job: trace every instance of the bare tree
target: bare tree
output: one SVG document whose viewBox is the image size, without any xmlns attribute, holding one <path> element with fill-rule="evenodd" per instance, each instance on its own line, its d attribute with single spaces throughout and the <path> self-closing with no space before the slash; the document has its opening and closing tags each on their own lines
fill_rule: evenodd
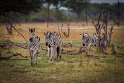
<svg viewBox="0 0 124 83">
<path fill-rule="evenodd" d="M 100 12 L 97 23 L 95 23 L 95 22 L 91 16 L 89 16 L 93 25 L 95 26 L 97 37 L 98 35 L 98 46 L 97 46 L 99 51 L 101 51 L 99 50 L 104 51 L 108 45 L 109 47 L 111 43 L 112 32 L 113 34 L 112 30 L 113 32 L 113 27 L 115 26 L 115 22 L 113 22 L 113 24 L 110 29 L 110 31 L 108 31 L 108 12 L 109 14 L 108 10 L 102 10 L 104 11 Z M 102 31 L 103 28 L 103 33 Z"/>
<path fill-rule="evenodd" d="M 47 0 L 47 12 L 48 10 L 47 17 L 47 28 L 49 28 L 49 21 L 50 9 L 50 5 L 51 1 L 49 0 Z"/>
<path fill-rule="evenodd" d="M 67 32 L 62 31 L 62 29 L 63 25 L 62 24 L 61 31 L 64 35 L 66 38 L 70 37 L 70 23 L 71 22 L 67 23 L 67 29 L 68 27 Z"/>
<path fill-rule="evenodd" d="M 15 14 L 11 12 L 10 13 L 9 15 L 7 14 L 4 15 L 4 19 L 6 24 L 6 29 L 9 35 L 13 35 L 13 30 L 15 30 L 18 34 L 22 36 L 22 37 L 26 42 L 26 39 L 21 32 L 18 31 L 15 27 L 15 25 L 20 24 L 20 22 L 19 24 L 20 20 L 19 16 L 20 14 L 13 15 Z"/>
</svg>

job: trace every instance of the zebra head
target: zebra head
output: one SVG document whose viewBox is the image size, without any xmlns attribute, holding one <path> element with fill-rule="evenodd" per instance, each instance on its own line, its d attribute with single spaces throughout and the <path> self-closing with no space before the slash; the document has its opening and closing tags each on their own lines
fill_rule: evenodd
<svg viewBox="0 0 124 83">
<path fill-rule="evenodd" d="M 89 41 L 89 34 L 85 33 L 83 33 L 82 38 L 82 40 L 85 41 L 83 42 L 87 44 Z"/>
<path fill-rule="evenodd" d="M 49 32 L 44 32 L 45 38 L 46 47 L 47 45 L 49 48 L 51 43 L 52 39 L 51 41 L 52 33 L 48 31 Z"/>
<path fill-rule="evenodd" d="M 54 45 L 58 45 L 59 41 L 62 41 L 59 39 L 61 39 L 60 35 L 58 33 L 54 32 L 48 32 L 44 33 L 45 37 L 45 40 L 46 46 L 52 47 L 50 46 Z"/>
<path fill-rule="evenodd" d="M 33 35 L 35 32 L 35 28 L 29 28 L 29 35 Z"/>
<path fill-rule="evenodd" d="M 84 34 L 82 34 L 83 46 L 88 46 L 90 44 L 93 46 L 97 46 L 98 42 L 98 38 L 96 33 L 92 34 L 83 33 Z"/>
<path fill-rule="evenodd" d="M 35 35 L 35 28 L 29 28 L 29 41 L 32 42 L 34 41 Z"/>
</svg>

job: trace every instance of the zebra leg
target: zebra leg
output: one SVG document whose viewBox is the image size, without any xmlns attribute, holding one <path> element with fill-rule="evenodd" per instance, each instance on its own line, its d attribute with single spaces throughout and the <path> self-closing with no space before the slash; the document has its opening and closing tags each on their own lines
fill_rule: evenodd
<svg viewBox="0 0 124 83">
<path fill-rule="evenodd" d="M 58 46 L 56 51 L 57 51 L 56 55 L 57 53 L 57 59 L 60 58 L 61 60 L 61 48 L 62 47 Z"/>
<path fill-rule="evenodd" d="M 57 48 L 56 46 L 54 49 L 54 60 L 58 59 Z"/>
<path fill-rule="evenodd" d="M 88 47 L 85 47 L 86 56 L 87 54 L 88 56 L 88 49 L 89 51 Z"/>
<path fill-rule="evenodd" d="M 38 63 L 37 64 L 38 60 L 38 51 L 35 51 L 34 54 L 34 64 L 37 65 Z"/>
<path fill-rule="evenodd" d="M 36 64 L 36 54 L 34 54 L 33 57 L 33 66 L 37 65 Z"/>
<path fill-rule="evenodd" d="M 32 54 L 33 54 L 32 57 L 33 65 L 34 67 L 37 63 L 37 51 L 35 49 Z"/>
<path fill-rule="evenodd" d="M 37 54 L 34 54 L 33 58 L 34 60 L 34 66 L 37 65 Z"/>
<path fill-rule="evenodd" d="M 58 59 L 59 53 L 59 48 L 55 46 L 54 49 L 54 58 L 55 60 Z"/>
<path fill-rule="evenodd" d="M 53 47 L 51 47 L 50 52 L 50 59 L 52 62 L 53 54 Z"/>
<path fill-rule="evenodd" d="M 59 47 L 59 58 L 61 59 L 62 58 L 61 55 L 61 47 Z"/>
<path fill-rule="evenodd" d="M 37 51 L 36 56 L 36 66 L 38 63 L 38 55 L 39 53 Z"/>
<path fill-rule="evenodd" d="M 57 55 L 57 48 L 54 46 L 52 46 L 51 49 L 51 60 L 54 59 L 56 59 Z"/>
<path fill-rule="evenodd" d="M 35 66 L 35 53 L 33 51 L 32 60 L 33 66 Z"/>
<path fill-rule="evenodd" d="M 61 48 L 57 47 L 57 60 L 58 58 L 59 56 L 60 58 L 60 49 Z"/>
<path fill-rule="evenodd" d="M 47 60 L 49 60 L 51 57 L 51 48 L 50 47 L 46 47 L 48 48 L 48 56 Z"/>
<path fill-rule="evenodd" d="M 30 56 L 31 66 L 33 66 L 33 52 L 31 51 L 29 52 Z"/>
</svg>

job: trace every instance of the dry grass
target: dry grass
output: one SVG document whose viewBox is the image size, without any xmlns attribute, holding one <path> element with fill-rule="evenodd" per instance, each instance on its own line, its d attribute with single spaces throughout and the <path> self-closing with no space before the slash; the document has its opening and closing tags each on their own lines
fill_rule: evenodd
<svg viewBox="0 0 124 83">
<path fill-rule="evenodd" d="M 62 23 L 51 23 L 49 24 L 49 28 L 47 28 L 47 24 L 45 23 L 24 23 L 19 26 L 15 26 L 17 29 L 19 31 L 23 34 L 26 39 L 28 38 L 28 33 L 29 35 L 28 28 L 32 28 L 32 27 L 36 28 L 36 35 L 37 35 L 42 39 L 40 40 L 44 40 L 44 32 L 47 31 L 54 31 L 58 32 L 58 24 L 61 26 Z M 66 40 L 79 40 L 81 39 L 80 36 L 81 33 L 95 33 L 95 29 L 93 25 L 92 27 L 92 24 L 87 25 L 89 26 L 84 26 L 80 25 L 83 23 L 71 23 L 70 26 L 71 31 L 70 33 L 70 37 Z M 124 39 L 124 32 L 123 34 L 124 30 L 124 26 L 116 27 L 118 26 L 114 27 L 112 39 Z M 4 39 L 9 37 L 8 36 L 6 30 L 5 25 L 1 25 L 0 28 L 1 33 L 0 34 L 0 39 Z M 13 36 L 15 41 L 24 41 L 24 39 L 18 35 L 18 34 L 15 30 Z M 65 29 L 66 27 L 67 29 L 67 24 L 65 23 L 63 23 Z M 62 34 L 62 38 L 65 39 L 66 39 L 62 33 L 60 34 Z M 66 32 L 68 31 L 66 30 L 62 30 Z"/>
<path fill-rule="evenodd" d="M 119 56 L 115 61 L 115 56 L 109 54 L 107 55 L 102 54 L 98 54 L 94 52 L 88 53 L 91 55 L 86 57 L 85 53 L 75 55 L 71 55 L 63 54 L 62 56 L 62 60 L 52 61 L 48 61 L 47 58 L 47 52 L 43 50 L 41 50 L 39 59 L 38 60 L 38 64 L 35 68 L 30 66 L 30 61 L 28 60 L 14 60 L 0 61 L 0 83 L 124 83 L 124 56 L 119 54 L 120 58 Z M 82 26 L 81 23 L 71 23 L 71 26 L 70 26 L 73 30 L 71 30 L 70 38 L 66 38 L 62 35 L 64 42 L 69 41 L 67 40 L 72 40 L 75 47 L 69 48 L 65 48 L 63 49 L 70 50 L 77 50 L 80 46 L 80 33 L 86 32 L 89 33 L 93 33 L 95 32 L 94 27 L 90 24 L 87 26 Z M 17 29 L 24 35 L 27 40 L 28 38 L 28 28 L 31 27 L 35 27 L 36 29 L 36 34 L 41 38 L 43 45 L 44 43 L 44 37 L 43 33 L 46 31 L 58 31 L 58 27 L 57 23 L 50 23 L 50 28 L 48 29 L 45 27 L 48 26 L 44 23 L 24 23 L 26 24 L 21 24 L 21 26 L 16 26 Z M 113 30 L 112 42 L 120 45 L 124 44 L 124 30 L 124 26 L 120 26 L 122 27 L 115 27 L 114 32 Z M 0 34 L 0 40 L 5 39 L 7 39 L 8 36 L 4 25 L 1 25 L 0 28 L 1 33 Z M 29 56 L 28 52 L 26 49 L 16 48 L 12 48 L 11 51 L 20 53 L 24 56 Z M 25 42 L 23 38 L 19 36 L 18 36 L 17 32 L 14 31 L 14 35 L 13 35 L 15 43 L 16 42 L 21 42 L 19 43 Z M 3 53 L 6 57 L 6 52 L 0 51 L 1 56 Z M 77 29 L 75 31 L 74 28 L 75 28 L 82 28 L 81 30 Z M 64 23 L 64 27 L 67 28 L 66 23 Z M 121 49 L 122 53 L 124 49 Z M 14 58 L 18 59 L 18 56 Z M 110 49 L 110 47 L 108 51 L 109 53 Z"/>
</svg>

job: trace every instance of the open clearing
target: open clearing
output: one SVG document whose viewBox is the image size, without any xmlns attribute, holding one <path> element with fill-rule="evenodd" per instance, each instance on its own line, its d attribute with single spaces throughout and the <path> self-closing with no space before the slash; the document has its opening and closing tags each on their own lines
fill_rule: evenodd
<svg viewBox="0 0 124 83">
<path fill-rule="evenodd" d="M 112 42 L 113 43 L 123 48 L 118 48 L 117 52 L 119 53 L 117 56 L 111 55 L 110 48 L 107 49 L 107 56 L 102 53 L 90 52 L 88 57 L 84 54 L 86 53 L 76 54 L 78 55 L 72 55 L 62 54 L 62 60 L 52 61 L 48 61 L 47 58 L 47 53 L 46 51 L 41 49 L 40 55 L 38 59 L 38 64 L 35 68 L 30 66 L 30 61 L 28 60 L 24 60 L 19 57 L 14 57 L 13 59 L 4 61 L 0 61 L 0 83 L 124 83 L 124 26 L 117 27 L 117 26 L 113 29 Z M 71 23 L 70 27 L 71 29 L 70 36 L 69 38 L 65 38 L 62 34 L 63 42 L 73 41 L 73 47 L 68 48 L 64 48 L 64 49 L 69 50 L 78 50 L 81 45 L 81 39 L 80 34 L 85 32 L 88 33 L 93 33 L 95 32 L 94 25 L 93 27 L 91 23 L 87 26 L 83 26 L 82 23 Z M 42 46 L 45 48 L 44 38 L 44 34 L 42 34 L 46 31 L 57 31 L 58 33 L 58 26 L 57 24 L 61 25 L 63 23 L 50 23 L 49 25 L 49 29 L 46 28 L 47 24 L 45 23 L 26 23 L 24 24 L 19 25 L 21 26 L 16 26 L 18 31 L 20 31 L 28 41 L 28 28 L 33 27 L 37 28 L 36 29 L 36 35 L 38 35 L 41 39 Z M 4 25 L 0 25 L 0 36 L 0 40 L 4 40 L 8 38 L 8 36 Z M 15 52 L 20 53 L 24 56 L 29 56 L 28 50 L 27 49 L 17 48 L 16 47 L 9 50 Z M 22 37 L 18 35 L 18 33 L 14 31 L 13 37 L 11 40 L 15 42 L 21 43 L 25 43 L 25 41 Z M 0 56 L 5 56 L 9 55 L 8 51 L 0 49 Z M 68 27 L 67 26 L 64 22 L 64 27 L 63 31 L 67 32 L 68 31 L 64 29 Z"/>
</svg>

